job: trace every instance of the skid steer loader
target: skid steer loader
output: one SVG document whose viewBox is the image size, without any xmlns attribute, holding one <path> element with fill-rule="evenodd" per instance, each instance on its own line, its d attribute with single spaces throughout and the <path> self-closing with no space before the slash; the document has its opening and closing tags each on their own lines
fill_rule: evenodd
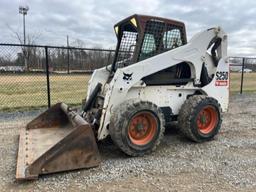
<svg viewBox="0 0 256 192">
<path fill-rule="evenodd" d="M 64 103 L 58 103 L 30 122 L 25 128 L 21 129 L 18 154 L 16 179 L 34 179 L 43 174 L 83 168 L 95 167 L 100 164 L 100 157 L 96 142 L 110 136 L 114 143 L 126 154 L 132 156 L 140 156 L 150 153 L 159 145 L 165 130 L 165 125 L 173 121 L 178 121 L 181 132 L 190 139 L 196 142 L 210 141 L 218 132 L 221 126 L 222 118 L 221 113 L 227 111 L 229 98 L 229 66 L 226 59 L 227 53 L 227 34 L 219 27 L 211 28 L 198 33 L 187 43 L 185 25 L 181 22 L 158 17 L 139 15 L 132 15 L 113 26 L 118 39 L 113 64 L 94 71 L 89 82 L 86 100 L 83 104 L 83 114 L 78 114 L 73 111 Z"/>
</svg>

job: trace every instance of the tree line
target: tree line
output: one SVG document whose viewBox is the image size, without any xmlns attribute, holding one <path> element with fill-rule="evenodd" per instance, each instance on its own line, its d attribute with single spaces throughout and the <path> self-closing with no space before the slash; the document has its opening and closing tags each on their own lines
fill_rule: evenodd
<svg viewBox="0 0 256 192">
<path fill-rule="evenodd" d="M 100 68 L 109 64 L 113 63 L 114 51 L 110 49 L 109 51 L 100 49 L 86 50 L 88 49 L 76 49 L 68 48 L 70 49 L 60 48 L 48 48 L 48 59 L 49 67 L 50 71 L 70 71 L 68 72 L 76 71 L 91 71 L 95 69 Z M 17 47 L 7 46 L 1 46 L 0 51 L 0 66 L 20 66 L 24 68 L 24 71 L 30 72 L 33 71 L 45 71 L 46 55 L 44 47 L 24 47 L 22 46 L 17 49 Z"/>
</svg>

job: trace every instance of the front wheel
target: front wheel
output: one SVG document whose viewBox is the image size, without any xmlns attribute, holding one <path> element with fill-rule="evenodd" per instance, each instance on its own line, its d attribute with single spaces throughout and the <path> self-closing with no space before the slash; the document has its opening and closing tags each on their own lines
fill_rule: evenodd
<svg viewBox="0 0 256 192">
<path fill-rule="evenodd" d="M 110 134 L 112 139 L 117 146 L 125 153 L 131 156 L 141 156 L 145 154 L 149 153 L 154 150 L 159 143 L 163 136 L 163 133 L 165 129 L 164 124 L 164 117 L 162 113 L 161 109 L 154 104 L 150 102 L 139 101 L 133 100 L 129 100 L 118 106 L 114 111 L 111 117 L 109 129 Z"/>
<path fill-rule="evenodd" d="M 180 129 L 183 134 L 188 138 L 196 142 L 200 142 L 207 141 L 211 140 L 218 133 L 221 126 L 222 120 L 221 115 L 221 111 L 219 103 L 213 98 L 202 95 L 196 95 L 192 96 L 185 101 L 181 108 L 178 119 Z"/>
</svg>

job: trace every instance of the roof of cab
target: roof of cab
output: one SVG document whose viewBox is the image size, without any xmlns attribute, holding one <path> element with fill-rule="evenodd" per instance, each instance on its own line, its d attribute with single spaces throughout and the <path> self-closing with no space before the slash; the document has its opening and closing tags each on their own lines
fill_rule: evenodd
<svg viewBox="0 0 256 192">
<path fill-rule="evenodd" d="M 126 21 L 130 21 L 133 18 L 137 19 L 136 20 L 136 22 L 138 22 L 140 27 L 144 28 L 144 24 L 145 25 L 147 21 L 152 20 L 156 20 L 164 22 L 168 24 L 171 24 L 180 26 L 185 28 L 185 24 L 182 22 L 175 20 L 174 20 L 160 17 L 144 15 L 135 14 L 133 15 L 132 15 L 122 20 L 116 24 L 115 23 L 114 27 L 122 25 L 122 24 L 128 22 Z"/>
</svg>

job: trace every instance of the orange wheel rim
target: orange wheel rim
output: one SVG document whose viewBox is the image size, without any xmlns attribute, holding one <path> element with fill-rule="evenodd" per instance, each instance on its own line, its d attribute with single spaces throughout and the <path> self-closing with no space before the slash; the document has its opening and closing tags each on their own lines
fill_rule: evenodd
<svg viewBox="0 0 256 192">
<path fill-rule="evenodd" d="M 149 143 L 154 137 L 156 133 L 157 129 L 157 118 L 152 113 L 148 112 L 139 112 L 133 116 L 129 124 L 128 128 L 128 132 L 129 138 L 133 144 L 138 145 L 145 145 Z"/>
<path fill-rule="evenodd" d="M 218 114 L 215 108 L 214 107 L 209 105 L 209 106 L 204 107 L 199 113 L 197 117 L 197 126 L 200 132 L 204 134 L 209 134 L 216 126 L 218 122 Z"/>
</svg>

